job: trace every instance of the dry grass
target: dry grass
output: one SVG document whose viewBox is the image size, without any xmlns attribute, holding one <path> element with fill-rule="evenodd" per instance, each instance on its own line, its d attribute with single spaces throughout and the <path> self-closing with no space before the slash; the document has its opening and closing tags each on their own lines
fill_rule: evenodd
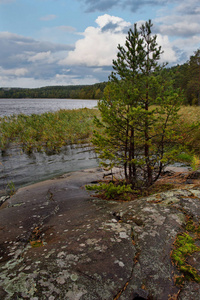
<svg viewBox="0 0 200 300">
<path fill-rule="evenodd" d="M 200 155 L 200 107 L 192 106 L 194 107 L 188 106 L 182 106 L 179 112 L 180 118 L 176 127 L 177 130 L 179 131 L 182 138 L 182 144 L 187 147 L 191 151 L 198 156 Z"/>
<path fill-rule="evenodd" d="M 199 122 L 200 120 L 200 107 L 194 106 L 181 106 L 179 113 L 180 117 L 181 115 L 181 120 L 188 123 L 188 124 L 192 124 L 194 122 Z"/>
</svg>

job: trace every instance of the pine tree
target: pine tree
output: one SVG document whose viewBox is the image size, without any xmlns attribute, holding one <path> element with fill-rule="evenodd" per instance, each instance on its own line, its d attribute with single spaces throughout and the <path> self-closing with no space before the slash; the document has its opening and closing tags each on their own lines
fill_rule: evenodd
<svg viewBox="0 0 200 300">
<path fill-rule="evenodd" d="M 98 106 L 101 113 L 101 120 L 96 118 L 95 123 L 101 130 L 94 133 L 93 143 L 100 157 L 106 166 L 123 166 L 125 181 L 138 188 L 147 187 L 153 184 L 159 177 L 163 169 L 170 161 L 173 158 L 174 154 L 170 146 L 172 146 L 175 138 L 173 126 L 177 118 L 179 94 L 174 92 L 172 86 L 174 85 L 168 80 L 164 81 L 161 75 L 161 69 L 165 66 L 159 66 L 158 62 L 162 53 L 161 48 L 157 46 L 156 35 L 152 36 L 151 31 L 152 23 L 150 21 L 142 25 L 139 31 L 136 24 L 134 30 L 130 29 L 125 43 L 125 47 L 118 45 L 118 50 L 117 59 L 113 61 L 113 71 L 110 76 L 109 81 L 105 90 L 103 100 L 100 101 Z M 152 105 L 156 105 L 153 109 Z"/>
</svg>

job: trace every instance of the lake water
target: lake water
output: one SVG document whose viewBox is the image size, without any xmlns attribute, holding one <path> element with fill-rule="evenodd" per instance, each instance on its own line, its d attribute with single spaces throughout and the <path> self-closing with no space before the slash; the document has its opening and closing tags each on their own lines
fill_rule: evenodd
<svg viewBox="0 0 200 300">
<path fill-rule="evenodd" d="M 0 157 L 0 190 L 4 190 L 11 182 L 14 183 L 15 188 L 40 181 L 52 178 L 61 175 L 65 173 L 79 170 L 84 169 L 93 168 L 98 166 L 98 161 L 96 156 L 94 152 L 89 145 L 86 144 L 82 145 L 70 145 L 63 147 L 62 151 L 58 154 L 48 155 L 44 153 L 34 153 L 30 155 L 23 153 L 19 147 L 12 147 L 8 149 L 4 155 Z"/>
<path fill-rule="evenodd" d="M 2 155 L 0 151 L 0 190 L 4 189 L 12 182 L 16 188 L 22 186 L 54 177 L 69 172 L 84 169 L 96 167 L 98 166 L 98 160 L 93 150 L 89 145 L 70 145 L 63 148 L 59 154 L 47 155 L 44 153 L 34 153 L 30 155 L 23 153 L 19 147 L 13 146 L 6 151 L 7 152 Z M 50 111 L 56 111 L 60 109 L 74 109 L 87 107 L 88 108 L 94 108 L 97 104 L 97 100 L 47 99 L 0 99 L 0 116 L 3 116 L 22 113 L 29 115 L 32 114 L 39 114 Z"/>
<path fill-rule="evenodd" d="M 91 108 L 97 106 L 98 101 L 96 100 L 68 99 L 0 99 L 0 117 L 23 113 L 23 114 L 27 115 L 36 114 L 41 114 L 47 112 L 51 112 L 56 111 L 60 109 L 71 109 L 86 108 L 84 107 Z"/>
</svg>

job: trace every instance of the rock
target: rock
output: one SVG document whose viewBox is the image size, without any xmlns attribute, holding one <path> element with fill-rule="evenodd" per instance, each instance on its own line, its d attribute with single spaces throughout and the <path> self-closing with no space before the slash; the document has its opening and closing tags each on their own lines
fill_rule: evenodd
<svg viewBox="0 0 200 300">
<path fill-rule="evenodd" d="M 5 196 L 1 196 L 0 199 L 0 206 L 7 200 L 11 197 L 7 195 L 3 195 Z"/>
<path fill-rule="evenodd" d="M 198 171 L 194 171 L 190 173 L 189 174 L 187 177 L 187 179 L 199 179 L 200 177 L 200 170 L 196 170 Z"/>
<path fill-rule="evenodd" d="M 102 170 L 86 170 L 79 172 L 75 172 L 61 178 L 40 183 L 20 189 L 7 201 L 8 205 L 0 210 L 0 287 L 0 294 L 5 300 L 18 298 L 23 299 L 78 299 L 82 300 L 95 299 L 118 299 L 122 300 L 145 299 L 161 300 L 174 299 L 200 299 L 199 283 L 189 281 L 181 288 L 174 283 L 174 278 L 179 272 L 171 260 L 171 253 L 177 234 L 185 230 L 187 215 L 194 218 L 195 222 L 199 222 L 200 210 L 200 188 L 190 184 L 184 188 L 167 192 L 128 202 L 107 201 L 92 197 L 83 187 L 92 181 L 101 179 L 103 175 Z M 191 256 L 189 261 L 193 267 L 199 269 L 199 255 Z M 30 241 L 35 238 L 37 247 L 32 247 Z M 19 206 L 19 202 L 24 204 Z"/>
</svg>

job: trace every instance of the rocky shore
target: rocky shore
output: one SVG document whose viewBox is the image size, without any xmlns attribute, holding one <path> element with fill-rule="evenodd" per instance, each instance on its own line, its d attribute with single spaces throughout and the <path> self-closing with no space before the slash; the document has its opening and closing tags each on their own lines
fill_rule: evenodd
<svg viewBox="0 0 200 300">
<path fill-rule="evenodd" d="M 92 299 L 99 300 L 118 299 L 122 300 L 143 299 L 163 300 L 172 299 L 192 300 L 200 299 L 200 284 L 193 279 L 188 277 L 178 285 L 175 280 L 184 276 L 176 266 L 176 261 L 172 261 L 171 256 L 178 234 L 186 232 L 193 238 L 196 246 L 200 246 L 198 235 L 187 226 L 188 220 L 198 228 L 200 213 L 200 185 L 190 181 L 188 185 L 182 184 L 178 188 L 165 192 L 127 202 L 105 201 L 92 196 L 85 190 L 84 185 L 103 178 L 104 172 L 99 169 L 91 169 L 67 174 L 59 178 L 39 183 L 19 189 L 16 194 L 4 201 L 0 208 L 0 299 L 24 299 L 39 300 L 44 299 L 55 300 L 59 299 L 80 300 Z M 187 264 L 192 266 L 200 276 L 200 252 L 196 251 L 186 258 Z"/>
</svg>

